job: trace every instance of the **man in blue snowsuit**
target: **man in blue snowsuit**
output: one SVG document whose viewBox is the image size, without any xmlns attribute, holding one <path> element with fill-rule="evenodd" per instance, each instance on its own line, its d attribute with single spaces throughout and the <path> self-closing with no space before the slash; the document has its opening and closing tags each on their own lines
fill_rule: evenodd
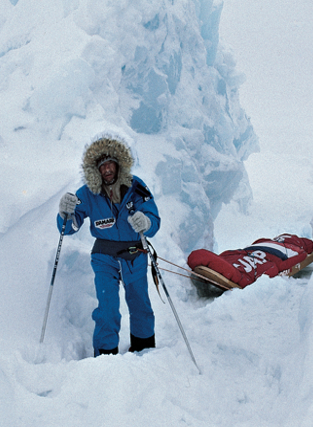
<svg viewBox="0 0 313 427">
<path fill-rule="evenodd" d="M 119 282 L 123 282 L 130 318 L 130 351 L 140 351 L 146 348 L 155 347 L 154 316 L 148 293 L 147 270 L 147 254 L 143 252 L 139 233 L 143 232 L 146 237 L 154 237 L 160 226 L 160 220 L 154 198 L 142 180 L 131 174 L 133 159 L 130 150 L 122 140 L 105 136 L 91 143 L 84 153 L 82 168 L 86 184 L 79 189 L 75 195 L 67 193 L 61 198 L 57 220 L 59 230 L 61 230 L 66 213 L 68 219 L 66 225 L 65 234 L 72 234 L 79 230 L 85 218 L 90 217 L 90 233 L 96 238 L 91 255 L 91 263 L 95 276 L 95 283 L 98 305 L 92 314 L 95 325 L 93 340 L 95 358 L 101 354 L 118 354 L 118 347 L 121 316 L 119 310 Z"/>
</svg>

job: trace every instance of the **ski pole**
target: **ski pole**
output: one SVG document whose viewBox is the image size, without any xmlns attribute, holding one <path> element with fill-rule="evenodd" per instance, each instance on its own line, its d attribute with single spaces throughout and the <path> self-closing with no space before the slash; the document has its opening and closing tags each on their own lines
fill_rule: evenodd
<svg viewBox="0 0 313 427">
<path fill-rule="evenodd" d="M 44 318 L 42 328 L 40 340 L 40 344 L 44 341 L 44 337 L 46 328 L 47 320 L 50 306 L 53 288 L 55 278 L 59 259 L 60 254 L 66 225 L 67 221 L 67 214 L 65 214 L 65 215 L 60 235 L 59 242 L 57 249 L 55 261 L 51 280 L 49 290 Z"/>
<path fill-rule="evenodd" d="M 140 232 L 141 242 L 142 240 L 143 249 L 148 253 L 151 260 L 151 262 L 157 274 L 159 280 L 162 286 L 165 293 L 178 325 L 185 342 L 190 355 L 192 360 L 197 368 L 199 372 L 201 375 L 201 371 L 196 361 L 191 348 L 188 340 L 182 325 L 176 310 L 164 282 L 159 269 L 152 253 L 147 243 L 147 241 L 143 233 L 144 232 Z"/>
</svg>

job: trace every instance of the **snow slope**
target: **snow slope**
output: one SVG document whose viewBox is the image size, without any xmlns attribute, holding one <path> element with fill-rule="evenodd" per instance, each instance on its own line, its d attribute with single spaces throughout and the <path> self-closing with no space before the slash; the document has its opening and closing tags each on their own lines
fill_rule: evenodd
<svg viewBox="0 0 313 427">
<path fill-rule="evenodd" d="M 91 342 L 93 323 L 89 315 L 96 304 L 92 272 L 89 264 L 91 241 L 87 224 L 76 236 L 64 238 L 44 343 L 38 344 L 59 234 L 54 223 L 60 196 L 66 191 L 74 191 L 82 183 L 79 166 L 84 145 L 97 133 L 107 130 L 124 134 L 137 157 L 135 172 L 149 184 L 156 196 L 163 221 L 161 230 L 152 241 L 160 256 L 184 267 L 187 251 L 203 246 L 214 246 L 217 252 L 246 245 L 259 237 L 272 237 L 285 231 L 311 238 L 312 199 L 312 161 L 308 156 L 312 123 L 310 46 L 312 5 L 305 1 L 297 7 L 289 0 L 282 14 L 279 0 L 259 2 L 225 0 L 223 12 L 219 1 L 148 2 L 67 0 L 60 1 L 0 0 L 0 100 L 1 199 L 0 272 L 1 293 L 0 306 L 0 416 L 4 427 L 106 426 L 171 426 L 310 427 L 312 423 L 312 285 L 309 275 L 296 279 L 262 277 L 250 288 L 228 292 L 213 301 L 199 299 L 188 278 L 163 271 L 164 279 L 182 322 L 202 375 L 196 371 L 168 304 L 162 304 L 151 281 L 150 294 L 156 317 L 157 348 L 138 355 L 128 353 L 129 335 L 127 310 L 121 294 L 122 331 L 119 355 L 93 358 Z M 259 139 L 262 152 L 255 154 L 257 141 L 248 118 L 239 103 L 239 96 Z M 228 191 L 214 194 L 214 187 Z M 161 262 L 160 267 L 178 270 Z M 142 124 L 137 114 L 148 119 Z M 248 78 L 243 85 L 242 71 Z"/>
</svg>

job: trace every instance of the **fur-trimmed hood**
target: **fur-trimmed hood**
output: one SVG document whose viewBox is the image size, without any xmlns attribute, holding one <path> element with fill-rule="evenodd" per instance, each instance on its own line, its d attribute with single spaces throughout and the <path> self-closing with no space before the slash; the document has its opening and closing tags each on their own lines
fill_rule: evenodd
<svg viewBox="0 0 313 427">
<path fill-rule="evenodd" d="M 124 141 L 108 136 L 104 136 L 94 141 L 88 146 L 86 147 L 83 158 L 82 168 L 85 182 L 92 193 L 96 194 L 100 194 L 102 189 L 102 178 L 97 166 L 99 159 L 104 155 L 112 157 L 116 159 L 119 166 L 117 184 L 122 185 L 131 186 L 132 176 L 131 171 L 134 161 L 130 150 Z"/>
</svg>

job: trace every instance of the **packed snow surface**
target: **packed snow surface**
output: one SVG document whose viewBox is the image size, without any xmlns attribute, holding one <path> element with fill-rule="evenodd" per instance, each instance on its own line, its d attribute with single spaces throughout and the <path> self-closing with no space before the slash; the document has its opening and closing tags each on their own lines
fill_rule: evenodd
<svg viewBox="0 0 313 427">
<path fill-rule="evenodd" d="M 87 223 L 76 236 L 64 237 L 43 344 L 39 341 L 59 236 L 55 223 L 59 200 L 66 191 L 74 192 L 82 183 L 80 165 L 85 144 L 102 131 L 120 135 L 128 141 L 136 159 L 134 172 L 146 181 L 156 198 L 162 220 L 161 230 L 152 241 L 159 256 L 185 269 L 189 251 L 203 247 L 220 251 L 244 247 L 260 237 L 274 237 L 284 231 L 311 238 L 313 172 L 311 155 L 312 111 L 312 4 L 309 0 L 298 3 L 288 0 L 283 11 L 279 0 L 244 1 L 183 0 L 179 1 L 41 0 L 0 0 L 0 155 L 1 171 L 0 268 L 1 297 L 0 302 L 0 420 L 4 427 L 146 427 L 169 426 L 312 427 L 313 415 L 313 328 L 312 324 L 313 286 L 310 268 L 298 278 L 264 277 L 243 290 L 232 290 L 213 300 L 199 298 L 185 270 L 160 261 L 162 275 L 186 333 L 201 374 L 193 362 L 164 293 L 162 303 L 150 279 L 150 294 L 156 318 L 157 348 L 137 354 L 129 353 L 128 315 L 121 288 L 122 327 L 120 337 L 120 355 L 93 358 L 91 313 L 96 303 L 90 259 L 91 240 Z"/>
</svg>

